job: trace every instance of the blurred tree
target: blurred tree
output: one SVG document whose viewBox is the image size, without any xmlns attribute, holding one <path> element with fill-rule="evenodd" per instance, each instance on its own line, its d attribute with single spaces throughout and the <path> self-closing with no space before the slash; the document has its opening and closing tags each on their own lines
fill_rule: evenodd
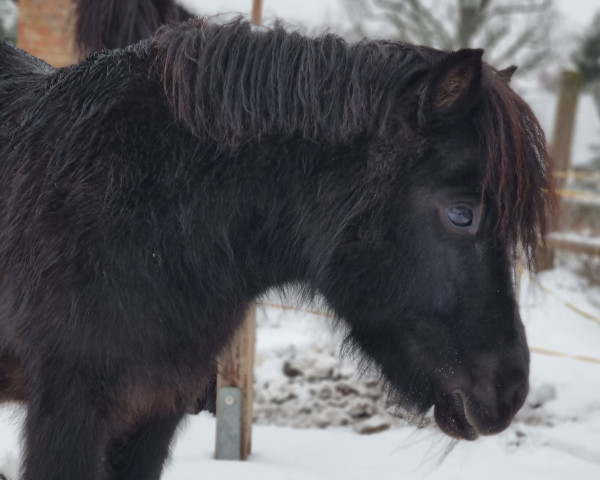
<svg viewBox="0 0 600 480">
<path fill-rule="evenodd" d="M 595 15 L 592 22 L 581 39 L 579 47 L 573 55 L 573 60 L 581 75 L 582 83 L 584 88 L 591 92 L 597 112 L 600 119 L 600 12 Z M 600 169 L 600 144 L 594 144 L 592 148 L 593 159 L 592 164 L 596 168 Z"/>
<path fill-rule="evenodd" d="M 582 81 L 584 85 L 592 83 L 600 79 L 600 13 L 597 13 L 592 22 L 592 23 L 583 36 L 581 40 L 579 49 L 573 54 L 573 59 L 579 70 L 582 77 Z"/>
<path fill-rule="evenodd" d="M 0 38 L 7 38 L 15 42 L 16 38 L 16 25 L 15 18 L 16 8 L 14 0 L 0 0 Z"/>
<path fill-rule="evenodd" d="M 588 29 L 582 38 L 578 49 L 573 56 L 573 60 L 577 67 L 581 75 L 583 85 L 591 90 L 593 94 L 598 113 L 600 116 L 600 13 L 597 13 Z"/>
<path fill-rule="evenodd" d="M 354 25 L 354 32 L 361 36 L 372 36 L 383 29 L 387 36 L 403 41 L 449 50 L 472 47 L 486 48 L 486 61 L 500 67 L 517 63 L 521 71 L 531 70 L 539 65 L 550 56 L 550 37 L 555 16 L 553 0 L 349 0 L 345 0 L 348 5 L 349 15 Z"/>
</svg>

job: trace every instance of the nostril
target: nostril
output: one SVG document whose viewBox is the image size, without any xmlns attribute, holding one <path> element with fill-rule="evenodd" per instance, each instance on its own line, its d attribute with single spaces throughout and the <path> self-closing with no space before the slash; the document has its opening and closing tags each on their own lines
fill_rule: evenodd
<svg viewBox="0 0 600 480">
<path fill-rule="evenodd" d="M 519 379 L 512 379 L 512 381 L 508 382 L 504 385 L 498 385 L 499 391 L 499 397 L 510 410 L 514 412 L 520 408 L 524 403 L 529 389 L 529 385 L 527 377 L 523 378 L 521 375 L 516 378 L 522 377 Z"/>
<path fill-rule="evenodd" d="M 529 388 L 529 384 L 527 378 L 518 383 L 516 387 L 512 396 L 512 402 L 513 409 L 517 409 L 521 407 L 525 401 L 528 393 Z"/>
<path fill-rule="evenodd" d="M 461 390 L 455 389 L 451 394 L 449 398 L 452 406 L 456 411 L 465 412 L 465 395 Z"/>
</svg>

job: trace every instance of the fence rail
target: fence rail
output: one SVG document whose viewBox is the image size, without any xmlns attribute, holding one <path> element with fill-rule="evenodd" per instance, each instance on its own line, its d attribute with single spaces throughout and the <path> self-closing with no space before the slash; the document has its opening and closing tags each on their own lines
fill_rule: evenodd
<svg viewBox="0 0 600 480">
<path fill-rule="evenodd" d="M 557 194 L 562 198 L 569 200 L 574 200 L 578 203 L 582 203 L 587 204 L 596 205 L 600 207 L 600 193 L 596 193 L 592 191 L 572 189 L 562 188 L 557 190 Z"/>
<path fill-rule="evenodd" d="M 600 237 L 587 237 L 561 232 L 553 232 L 547 235 L 546 244 L 551 248 L 557 250 L 569 251 L 575 253 L 593 256 L 600 256 Z"/>
<path fill-rule="evenodd" d="M 574 179 L 585 180 L 600 181 L 600 172 L 592 171 L 569 170 L 565 171 L 558 171 L 553 173 L 553 176 L 557 178 L 569 179 L 573 178 Z"/>
</svg>

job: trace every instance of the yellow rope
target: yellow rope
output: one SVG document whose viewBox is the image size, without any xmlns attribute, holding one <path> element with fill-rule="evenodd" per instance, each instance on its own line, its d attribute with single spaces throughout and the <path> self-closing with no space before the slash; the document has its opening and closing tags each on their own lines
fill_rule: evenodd
<svg viewBox="0 0 600 480">
<path fill-rule="evenodd" d="M 587 180 L 600 181 L 600 172 L 565 171 L 553 172 L 553 177 L 563 179 L 572 178 L 578 180 Z M 593 201 L 600 201 L 600 195 L 593 192 L 563 188 L 557 190 L 557 194 L 562 197 L 570 198 Z"/>
<path fill-rule="evenodd" d="M 551 356 L 555 356 L 561 358 L 566 358 L 591 363 L 600 364 L 600 359 L 592 357 L 586 356 L 577 355 L 560 352 L 548 349 L 534 347 L 530 347 L 530 351 L 534 353 Z"/>
<path fill-rule="evenodd" d="M 563 171 L 553 172 L 553 176 L 557 178 L 571 178 L 589 180 L 600 180 L 600 172 L 592 172 L 576 171 L 570 170 L 572 171 Z"/>
<path fill-rule="evenodd" d="M 544 292 L 560 301 L 566 308 L 572 311 L 581 317 L 596 323 L 600 325 L 600 318 L 594 315 L 583 310 L 561 296 L 549 288 L 545 286 L 531 276 L 519 266 L 518 268 L 521 275 L 524 275 L 541 290 Z"/>
<path fill-rule="evenodd" d="M 276 304 L 267 302 L 259 302 L 256 304 L 260 305 L 276 308 L 289 311 L 293 311 L 303 313 L 309 313 L 314 315 L 321 316 L 328 318 L 336 318 L 334 315 L 324 312 L 313 310 L 306 309 L 290 306 L 280 304 Z"/>
<path fill-rule="evenodd" d="M 600 195 L 592 192 L 562 188 L 557 190 L 556 192 L 559 196 L 567 198 L 571 198 L 580 200 L 589 201 L 600 202 Z"/>
</svg>

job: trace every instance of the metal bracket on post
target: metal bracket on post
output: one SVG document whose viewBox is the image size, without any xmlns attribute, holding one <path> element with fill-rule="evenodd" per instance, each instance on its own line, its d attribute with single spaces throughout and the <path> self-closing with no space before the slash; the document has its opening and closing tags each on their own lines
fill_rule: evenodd
<svg viewBox="0 0 600 480">
<path fill-rule="evenodd" d="M 234 406 L 238 408 L 237 412 L 241 412 L 241 449 L 240 460 L 247 460 L 251 452 L 252 422 L 254 348 L 256 329 L 256 305 L 250 305 L 244 320 L 231 340 L 229 346 L 221 353 L 218 365 L 217 390 L 220 394 L 226 392 L 221 400 L 217 400 L 217 417 L 221 417 L 221 411 L 229 410 Z M 241 393 L 241 399 L 237 401 L 233 394 L 229 400 L 230 406 L 223 402 L 233 390 L 224 387 L 237 387 Z M 220 426 L 221 420 L 217 419 L 217 429 L 229 427 Z M 216 458 L 224 458 L 219 452 Z M 225 420 L 226 424 L 231 424 L 231 420 Z M 239 458 L 235 456 L 226 458 Z"/>
<path fill-rule="evenodd" d="M 216 450 L 216 458 L 226 460 L 241 460 L 242 436 L 242 391 L 236 387 L 223 387 L 218 390 L 217 407 Z"/>
</svg>

